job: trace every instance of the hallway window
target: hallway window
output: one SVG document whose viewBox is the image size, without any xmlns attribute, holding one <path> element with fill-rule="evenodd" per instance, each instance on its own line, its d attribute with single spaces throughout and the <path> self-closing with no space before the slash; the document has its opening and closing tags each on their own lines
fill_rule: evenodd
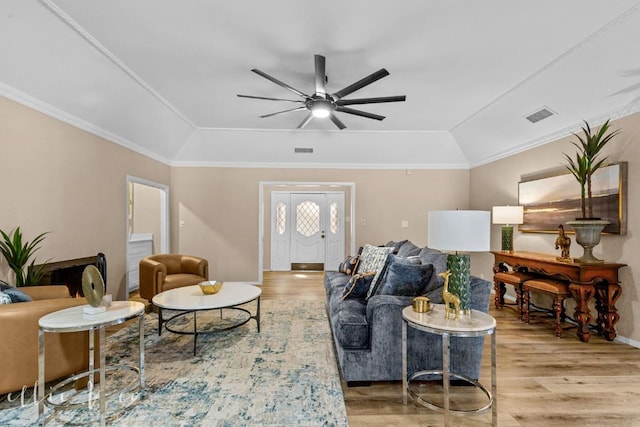
<svg viewBox="0 0 640 427">
<path fill-rule="evenodd" d="M 339 212 L 338 205 L 336 202 L 332 202 L 330 206 L 329 212 L 330 220 L 330 232 L 333 234 L 337 234 L 340 230 Z"/>
<path fill-rule="evenodd" d="M 279 202 L 276 206 L 276 232 L 281 235 L 286 232 L 286 218 L 287 214 L 286 207 L 285 203 Z"/>
</svg>

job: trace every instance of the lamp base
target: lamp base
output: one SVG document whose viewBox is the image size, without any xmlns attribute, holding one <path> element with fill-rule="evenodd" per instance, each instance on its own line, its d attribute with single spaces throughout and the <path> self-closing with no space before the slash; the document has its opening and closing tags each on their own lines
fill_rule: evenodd
<svg viewBox="0 0 640 427">
<path fill-rule="evenodd" d="M 513 226 L 504 225 L 506 226 L 502 226 L 501 231 L 502 231 L 501 236 L 502 239 L 501 246 L 503 252 L 513 252 Z"/>
<path fill-rule="evenodd" d="M 468 315 L 471 313 L 470 300 L 470 256 L 466 254 L 449 254 L 447 257 L 447 268 L 450 272 L 447 291 L 455 295 L 460 299 L 459 314 Z"/>
</svg>

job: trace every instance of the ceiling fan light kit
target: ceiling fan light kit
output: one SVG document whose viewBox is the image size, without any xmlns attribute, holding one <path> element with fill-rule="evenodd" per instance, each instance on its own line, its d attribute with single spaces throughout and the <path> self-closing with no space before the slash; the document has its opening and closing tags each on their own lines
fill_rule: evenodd
<svg viewBox="0 0 640 427">
<path fill-rule="evenodd" d="M 406 95 L 352 99 L 342 99 L 350 94 L 390 74 L 383 68 L 344 88 L 332 94 L 327 94 L 325 84 L 327 80 L 325 69 L 326 58 L 321 55 L 314 55 L 315 66 L 315 91 L 313 95 L 308 95 L 293 87 L 257 69 L 251 71 L 292 92 L 300 97 L 300 100 L 255 96 L 238 94 L 237 97 L 265 100 L 291 102 L 304 104 L 297 107 L 260 116 L 264 118 L 288 112 L 308 110 L 308 114 L 298 126 L 298 129 L 304 128 L 313 118 L 328 118 L 341 130 L 347 127 L 336 115 L 336 111 L 381 121 L 386 117 L 348 107 L 346 105 L 354 105 L 375 103 L 402 102 L 406 100 Z"/>
</svg>

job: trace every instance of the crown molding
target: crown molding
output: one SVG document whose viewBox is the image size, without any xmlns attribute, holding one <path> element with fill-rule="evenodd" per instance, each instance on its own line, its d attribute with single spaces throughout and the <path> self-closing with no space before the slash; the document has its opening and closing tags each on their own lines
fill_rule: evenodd
<svg viewBox="0 0 640 427">
<path fill-rule="evenodd" d="M 167 165 L 170 165 L 170 160 L 138 145 L 127 139 L 106 130 L 61 109 L 45 102 L 5 84 L 0 81 L 0 95 L 53 118 L 99 137 Z"/>
<path fill-rule="evenodd" d="M 564 138 L 572 135 L 581 130 L 583 123 L 579 123 L 572 126 L 564 128 L 550 134 L 524 142 L 516 147 L 501 152 L 477 162 L 471 163 L 470 167 L 474 168 L 518 154 Z M 640 112 L 640 96 L 624 107 L 586 119 L 590 126 L 598 126 L 609 120 L 617 120 L 631 115 Z"/>
<path fill-rule="evenodd" d="M 283 163 L 217 162 L 185 161 L 175 161 L 170 164 L 171 167 L 207 167 L 230 168 L 269 169 L 325 169 L 376 170 L 466 170 L 470 169 L 469 164 L 375 164 L 361 164 L 351 163 L 347 164 L 341 163 Z"/>
</svg>

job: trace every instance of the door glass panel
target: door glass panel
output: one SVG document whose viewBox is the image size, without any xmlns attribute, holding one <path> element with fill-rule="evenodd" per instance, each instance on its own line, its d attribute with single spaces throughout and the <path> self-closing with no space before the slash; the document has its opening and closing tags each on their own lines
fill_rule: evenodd
<svg viewBox="0 0 640 427">
<path fill-rule="evenodd" d="M 286 232 L 286 207 L 285 203 L 279 202 L 276 206 L 276 232 L 281 235 Z"/>
<path fill-rule="evenodd" d="M 296 208 L 296 228 L 297 232 L 306 237 L 310 237 L 319 232 L 320 228 L 320 205 L 310 201 L 306 201 L 299 204 Z"/>
<path fill-rule="evenodd" d="M 329 223 L 330 221 L 330 231 L 332 234 L 336 234 L 340 231 L 339 226 L 339 213 L 338 206 L 336 202 L 335 202 L 330 205 L 329 214 L 330 218 Z"/>
</svg>

